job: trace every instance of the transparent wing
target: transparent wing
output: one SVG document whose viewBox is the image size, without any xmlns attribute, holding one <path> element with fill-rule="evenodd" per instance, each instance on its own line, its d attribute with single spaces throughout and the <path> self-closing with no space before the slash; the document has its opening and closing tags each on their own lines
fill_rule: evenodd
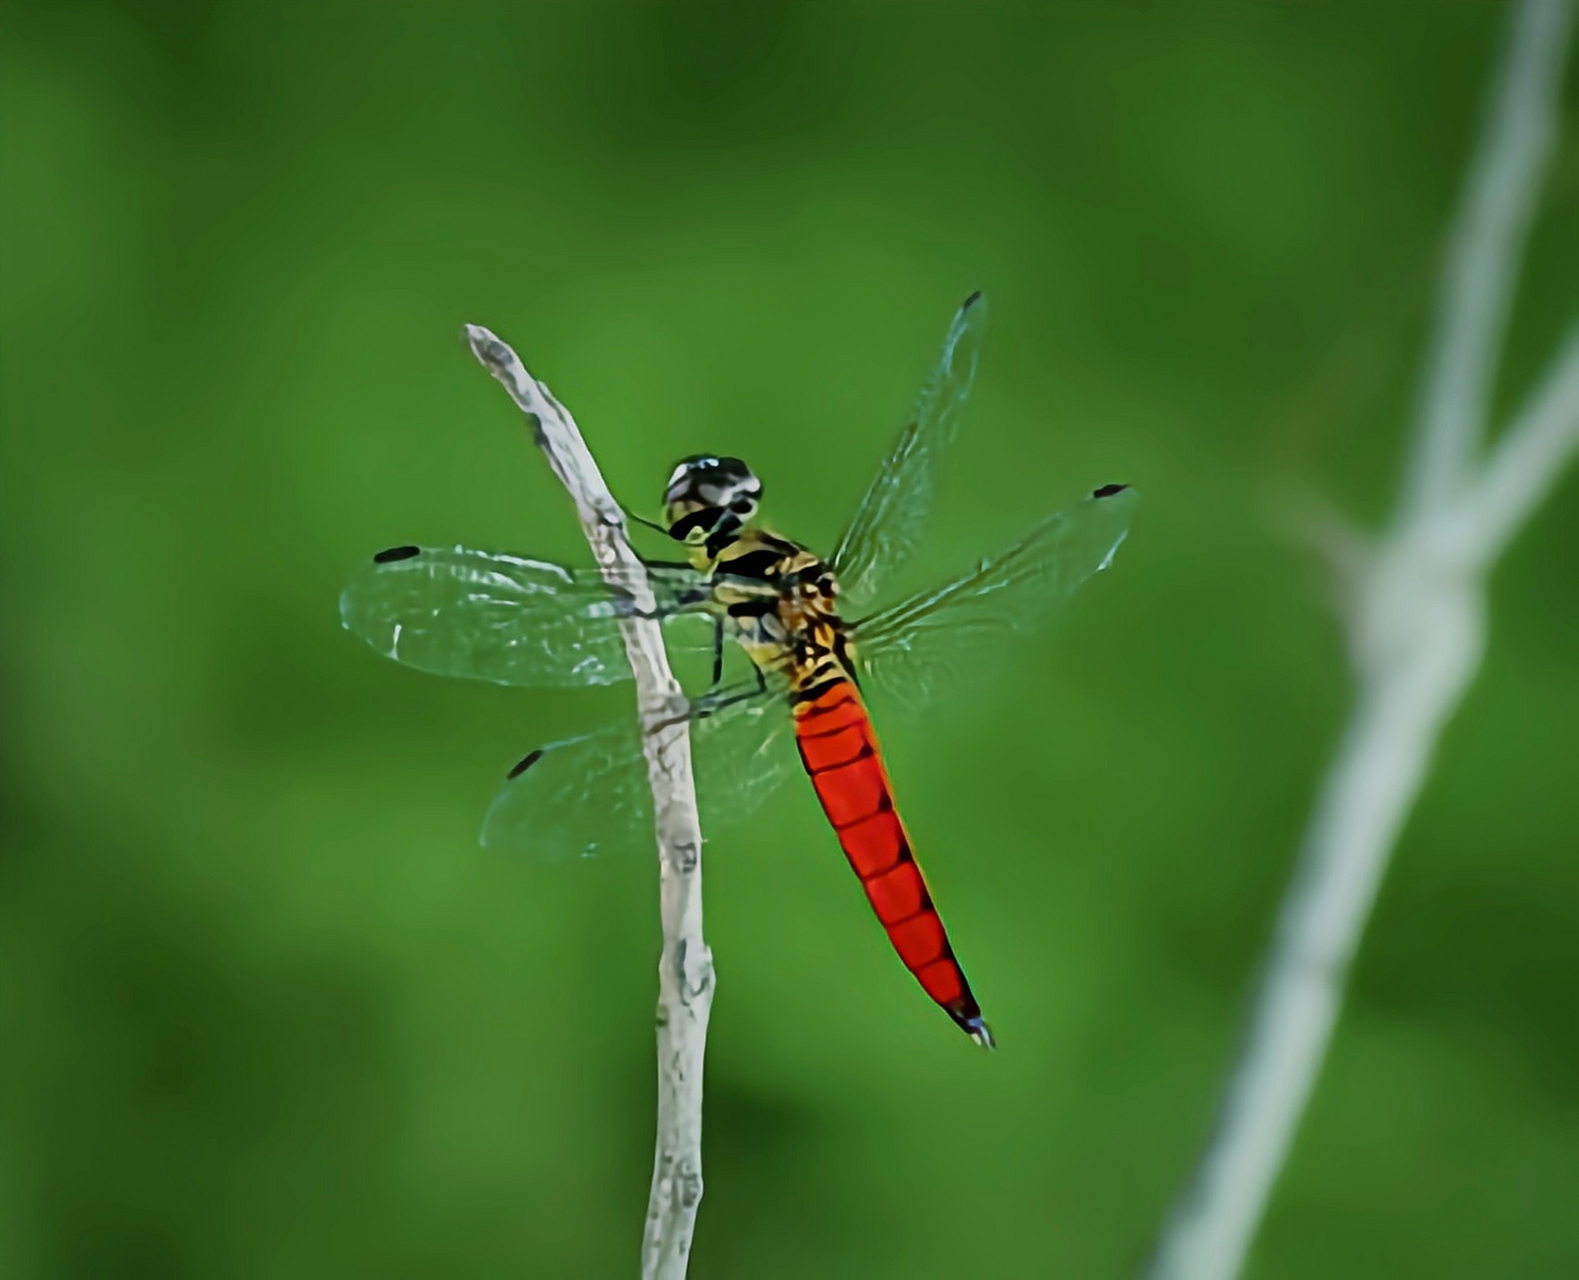
<svg viewBox="0 0 1579 1280">
<path fill-rule="evenodd" d="M 402 547 L 381 554 L 344 590 L 339 601 L 343 626 L 386 656 L 425 672 L 519 686 L 572 686 L 613 684 L 631 678 L 616 621 L 622 604 L 618 584 L 611 587 L 597 569 L 570 569 L 539 561 L 467 549 Z M 661 610 L 671 615 L 695 603 L 701 592 L 693 575 L 657 570 L 650 579 Z M 678 647 L 698 647 L 698 640 Z"/>
<path fill-rule="evenodd" d="M 1020 542 L 941 587 L 914 596 L 855 624 L 852 630 L 860 670 L 894 694 L 901 703 L 915 704 L 933 689 L 961 680 L 980 667 L 987 647 L 1015 630 L 1030 628 L 1044 621 L 1079 585 L 1109 565 L 1128 531 L 1137 497 L 1127 486 L 1109 485 L 1095 491 L 1089 497 L 1044 519 Z"/>
<path fill-rule="evenodd" d="M 986 303 L 978 292 L 964 301 L 949 329 L 938 366 L 920 393 L 912 416 L 881 465 L 836 548 L 831 561 L 846 598 L 858 604 L 872 599 L 881 582 L 908 557 L 918 540 L 931 505 L 938 459 L 956 432 L 960 410 L 969 393 L 975 373 L 986 316 Z"/>
<path fill-rule="evenodd" d="M 496 796 L 484 820 L 481 839 L 483 846 L 521 852 L 535 860 L 553 861 L 637 850 L 652 851 L 654 844 L 652 804 L 638 728 L 633 718 L 582 736 L 550 744 L 526 757 Z M 770 691 L 734 702 L 690 724 L 692 752 L 704 836 L 749 816 L 792 768 L 796 758 L 785 740 L 790 718 L 782 693 Z"/>
</svg>

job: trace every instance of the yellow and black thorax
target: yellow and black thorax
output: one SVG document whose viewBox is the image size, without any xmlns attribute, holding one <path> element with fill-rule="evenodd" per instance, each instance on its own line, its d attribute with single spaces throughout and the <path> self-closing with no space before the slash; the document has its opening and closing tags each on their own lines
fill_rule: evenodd
<svg viewBox="0 0 1579 1280">
<path fill-rule="evenodd" d="M 834 681 L 853 678 L 853 655 L 844 622 L 838 610 L 838 583 L 829 565 L 802 546 L 759 527 L 746 526 L 725 540 L 692 548 L 692 564 L 707 577 L 711 591 L 710 610 L 722 619 L 726 635 L 740 645 L 758 668 L 784 676 L 795 698 L 814 697 Z"/>
</svg>

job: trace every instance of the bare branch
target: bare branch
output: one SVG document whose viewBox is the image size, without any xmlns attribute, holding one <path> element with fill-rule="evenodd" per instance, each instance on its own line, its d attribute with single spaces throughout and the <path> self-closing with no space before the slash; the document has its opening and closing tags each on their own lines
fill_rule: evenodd
<svg viewBox="0 0 1579 1280">
<path fill-rule="evenodd" d="M 1480 597 L 1451 579 L 1437 579 L 1434 590 L 1410 590 L 1405 613 L 1412 620 L 1411 649 L 1361 692 L 1321 790 L 1301 849 L 1297 873 L 1285 899 L 1245 1039 L 1224 1098 L 1215 1138 L 1168 1225 L 1151 1273 L 1157 1280 L 1231 1280 L 1241 1268 L 1317 1077 L 1340 1010 L 1347 974 L 1396 839 L 1427 772 L 1435 741 L 1479 663 L 1483 631 Z M 1373 577 L 1360 608 L 1393 608 L 1396 574 L 1411 579 L 1421 572 L 1412 555 Z"/>
<path fill-rule="evenodd" d="M 1494 447 L 1475 486 L 1467 493 L 1455 520 L 1472 552 L 1488 563 L 1495 560 L 1516 531 L 1531 514 L 1579 448 L 1579 327 L 1572 331 L 1531 399 Z"/>
<path fill-rule="evenodd" d="M 1496 367 L 1527 233 L 1536 209 L 1541 181 L 1558 127 L 1558 102 L 1569 14 L 1567 0 L 1525 0 L 1514 11 L 1505 54 L 1486 112 L 1484 127 L 1452 234 L 1441 283 L 1436 331 L 1426 367 L 1400 519 L 1442 511 L 1459 496 L 1480 447 Z"/>
<path fill-rule="evenodd" d="M 642 1249 L 642 1280 L 684 1280 L 701 1190 L 701 1132 L 705 1041 L 714 989 L 713 959 L 703 937 L 700 854 L 702 841 L 693 781 L 688 728 L 673 715 L 682 692 L 669 667 L 658 622 L 624 615 L 619 621 L 634 678 L 656 820 L 663 941 L 657 1021 L 658 1097 L 655 1163 Z M 500 382 L 529 421 L 536 443 L 573 499 L 582 528 L 600 568 L 630 596 L 638 612 L 651 613 L 654 604 L 643 566 L 626 537 L 623 513 L 607 487 L 571 415 L 524 367 L 514 351 L 487 329 L 469 324 L 465 331 L 473 354 Z"/>
<path fill-rule="evenodd" d="M 1153 1280 L 1232 1280 L 1239 1272 L 1298 1127 L 1340 1013 L 1349 969 L 1399 832 L 1418 794 L 1438 739 L 1479 665 L 1484 642 L 1485 573 L 1579 445 L 1579 337 L 1571 339 L 1529 406 L 1501 440 L 1482 471 L 1475 466 L 1509 303 L 1546 155 L 1556 131 L 1557 91 L 1569 14 L 1564 0 L 1524 0 L 1516 9 L 1482 144 L 1472 167 L 1444 277 L 1440 319 L 1397 519 L 1384 538 L 1356 556 L 1347 535 L 1338 543 L 1348 591 L 1342 616 L 1359 694 L 1305 832 L 1296 878 L 1285 896 L 1265 973 L 1209 1149 L 1171 1215 L 1150 1270 Z"/>
</svg>

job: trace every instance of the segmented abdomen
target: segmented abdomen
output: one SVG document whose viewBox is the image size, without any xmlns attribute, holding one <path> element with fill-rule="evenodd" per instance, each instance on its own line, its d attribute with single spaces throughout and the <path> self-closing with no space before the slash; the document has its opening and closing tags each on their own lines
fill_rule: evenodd
<svg viewBox="0 0 1579 1280">
<path fill-rule="evenodd" d="M 890 784 L 867 712 L 853 684 L 843 679 L 795 707 L 797 741 L 802 761 L 839 840 L 894 948 L 924 989 L 972 1038 L 991 1048 L 992 1039 L 915 861 L 907 833 L 893 803 Z"/>
</svg>

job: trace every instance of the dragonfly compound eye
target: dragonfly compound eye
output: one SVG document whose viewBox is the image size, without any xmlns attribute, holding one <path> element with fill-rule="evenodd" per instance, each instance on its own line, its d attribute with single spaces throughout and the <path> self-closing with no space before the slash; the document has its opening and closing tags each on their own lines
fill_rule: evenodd
<svg viewBox="0 0 1579 1280">
<path fill-rule="evenodd" d="M 738 525 L 755 512 L 761 493 L 761 483 L 741 459 L 711 455 L 699 455 L 683 460 L 673 468 L 664 492 L 664 517 L 671 536 L 687 543 L 698 543 L 731 521 Z"/>
</svg>

